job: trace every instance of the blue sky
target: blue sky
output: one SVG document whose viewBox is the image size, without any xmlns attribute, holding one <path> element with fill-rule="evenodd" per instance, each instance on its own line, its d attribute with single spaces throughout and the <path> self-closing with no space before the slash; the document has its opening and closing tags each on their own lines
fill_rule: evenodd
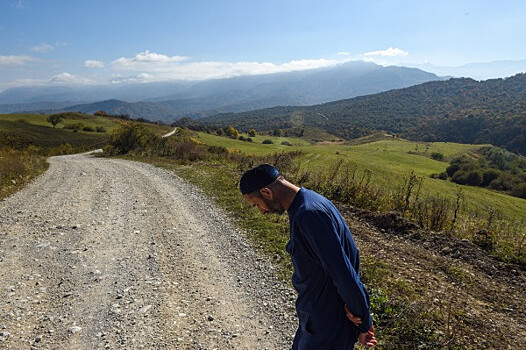
<svg viewBox="0 0 526 350">
<path fill-rule="evenodd" d="M 356 1 L 267 0 L 263 1 L 201 0 L 110 0 L 63 1 L 59 0 L 0 0 L 0 90 L 13 86 L 62 83 L 75 84 L 95 84 L 157 81 L 175 79 L 201 79 L 277 72 L 328 66 L 351 60 L 364 60 L 386 65 L 412 65 L 457 66 L 472 62 L 487 62 L 499 60 L 526 60 L 526 1 L 488 0 L 384 1 L 380 0 Z"/>
</svg>

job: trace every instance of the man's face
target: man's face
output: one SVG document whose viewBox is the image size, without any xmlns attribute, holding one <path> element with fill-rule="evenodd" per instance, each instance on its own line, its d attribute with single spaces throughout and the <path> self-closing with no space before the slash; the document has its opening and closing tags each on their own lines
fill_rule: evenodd
<svg viewBox="0 0 526 350">
<path fill-rule="evenodd" d="M 265 198 L 263 195 L 259 196 L 252 196 L 248 195 L 244 195 L 244 199 L 251 205 L 258 208 L 263 215 L 268 214 L 266 213 L 271 213 L 279 215 L 283 214 L 285 210 L 277 201 Z"/>
</svg>

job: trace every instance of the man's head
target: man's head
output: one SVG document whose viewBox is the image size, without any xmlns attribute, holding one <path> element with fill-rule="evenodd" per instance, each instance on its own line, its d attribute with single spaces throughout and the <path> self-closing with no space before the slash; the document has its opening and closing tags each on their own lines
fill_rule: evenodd
<svg viewBox="0 0 526 350">
<path fill-rule="evenodd" d="M 252 206 L 257 206 L 262 214 L 273 213 L 280 215 L 286 210 L 281 203 L 278 193 L 278 188 L 283 178 L 275 167 L 268 164 L 263 164 L 259 166 L 251 169 L 242 175 L 240 182 L 240 189 L 245 200 Z"/>
</svg>

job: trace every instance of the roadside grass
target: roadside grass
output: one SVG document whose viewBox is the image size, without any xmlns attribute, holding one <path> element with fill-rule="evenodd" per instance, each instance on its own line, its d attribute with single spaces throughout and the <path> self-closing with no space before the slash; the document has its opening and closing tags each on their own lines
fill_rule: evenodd
<svg viewBox="0 0 526 350">
<path fill-rule="evenodd" d="M 12 194 L 27 184 L 30 180 L 44 172 L 49 167 L 45 157 L 35 152 L 26 150 L 22 151 L 9 148 L 0 148 L 0 199 L 4 198 Z"/>
</svg>

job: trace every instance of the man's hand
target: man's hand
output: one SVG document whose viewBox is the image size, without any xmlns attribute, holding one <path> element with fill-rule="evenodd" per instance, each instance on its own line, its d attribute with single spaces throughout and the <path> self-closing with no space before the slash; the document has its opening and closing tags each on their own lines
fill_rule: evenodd
<svg viewBox="0 0 526 350">
<path fill-rule="evenodd" d="M 346 314 L 347 318 L 355 325 L 358 327 L 360 326 L 362 322 L 361 318 L 351 313 L 346 304 L 344 307 Z"/>
<path fill-rule="evenodd" d="M 372 347 L 376 345 L 377 344 L 377 340 L 375 339 L 374 332 L 374 327 L 371 327 L 368 332 L 364 333 L 360 333 L 359 337 L 358 338 L 360 343 L 365 346 L 368 347 Z"/>
<path fill-rule="evenodd" d="M 374 329 L 372 326 L 367 333 L 361 333 L 359 336 L 359 342 L 363 345 L 369 347 L 375 346 L 377 344 L 377 340 L 375 338 L 374 333 Z M 344 307 L 346 314 L 347 318 L 354 324 L 358 327 L 360 326 L 362 322 L 361 318 L 351 313 L 346 304 Z"/>
</svg>

